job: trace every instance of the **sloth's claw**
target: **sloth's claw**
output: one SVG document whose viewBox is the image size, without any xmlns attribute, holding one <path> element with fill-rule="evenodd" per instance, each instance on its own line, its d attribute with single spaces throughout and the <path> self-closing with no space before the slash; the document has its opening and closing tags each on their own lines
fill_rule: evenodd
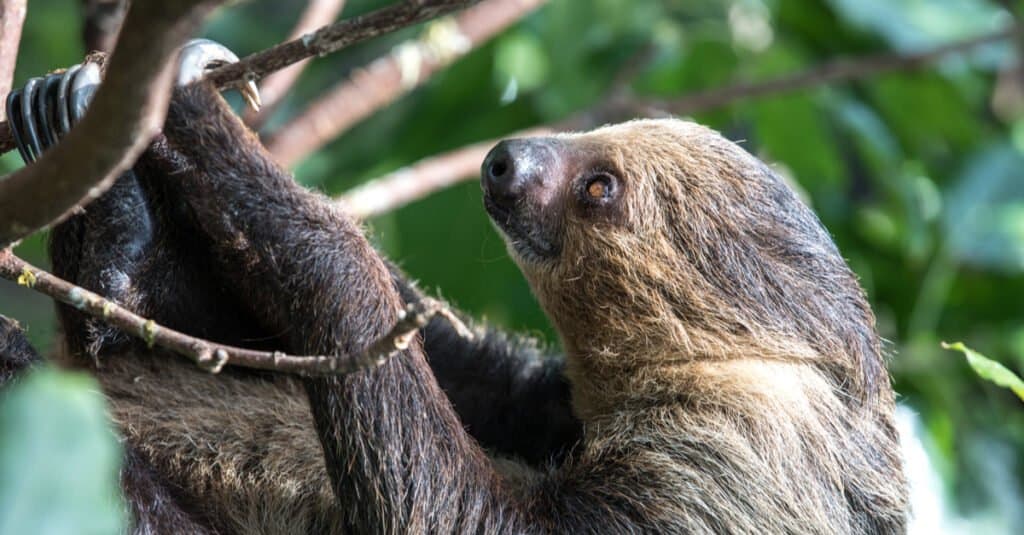
<svg viewBox="0 0 1024 535">
<path fill-rule="evenodd" d="M 57 99 L 57 110 L 59 126 L 62 133 L 66 133 L 70 131 L 72 123 L 69 104 L 69 90 L 73 78 L 82 67 L 79 63 L 68 69 L 62 76 L 59 85 Z"/>
<path fill-rule="evenodd" d="M 177 86 L 184 86 L 201 78 L 209 71 L 221 66 L 232 63 L 236 63 L 239 59 L 231 50 L 217 42 L 207 39 L 194 39 L 183 45 L 179 58 L 179 67 L 177 81 Z M 237 88 L 248 106 L 257 112 L 261 105 L 261 100 L 257 85 L 252 81 L 247 81 L 238 85 Z"/>
<path fill-rule="evenodd" d="M 20 111 L 20 106 L 22 94 L 22 89 L 11 90 L 6 99 L 6 114 L 8 118 L 10 130 L 16 146 L 24 162 L 27 163 L 33 161 L 32 155 L 28 152 L 28 147 L 22 137 L 23 123 Z"/>
<path fill-rule="evenodd" d="M 43 80 L 41 77 L 36 77 L 29 80 L 26 84 L 22 92 L 19 105 L 24 130 L 21 136 L 24 143 L 30 156 L 34 161 L 42 152 L 42 146 L 38 134 L 34 107 L 39 87 Z"/>
<path fill-rule="evenodd" d="M 84 115 L 102 79 L 99 66 L 94 63 L 87 63 L 72 76 L 68 96 L 67 106 L 72 124 L 78 122 Z"/>
<path fill-rule="evenodd" d="M 48 149 L 56 144 L 61 135 L 58 129 L 55 115 L 56 110 L 52 103 L 57 99 L 57 92 L 62 74 L 49 74 L 43 81 L 41 86 L 36 95 L 34 106 L 34 113 L 37 120 L 37 127 L 42 143 L 40 153 Z"/>
<path fill-rule="evenodd" d="M 74 65 L 64 72 L 30 79 L 23 88 L 11 91 L 6 100 L 6 109 L 12 136 L 24 162 L 30 163 L 38 159 L 43 152 L 56 144 L 84 115 L 102 79 L 99 64 L 88 62 L 83 65 Z M 220 66 L 238 61 L 238 57 L 223 45 L 207 39 L 196 39 L 187 43 L 180 51 L 177 85 L 185 85 L 199 79 L 209 71 Z M 256 84 L 250 81 L 239 85 L 238 89 L 248 105 L 257 111 L 260 106 L 260 97 Z"/>
</svg>

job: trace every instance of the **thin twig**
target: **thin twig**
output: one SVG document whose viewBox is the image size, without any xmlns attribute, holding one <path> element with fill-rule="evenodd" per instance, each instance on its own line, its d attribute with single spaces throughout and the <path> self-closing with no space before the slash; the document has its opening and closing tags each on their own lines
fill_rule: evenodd
<svg viewBox="0 0 1024 535">
<path fill-rule="evenodd" d="M 981 46 L 1003 41 L 1020 33 L 1015 27 L 922 52 L 906 54 L 886 53 L 850 60 L 838 60 L 825 63 L 795 74 L 761 82 L 741 83 L 721 88 L 693 93 L 675 99 L 659 100 L 639 100 L 624 98 L 616 92 L 609 98 L 596 106 L 545 127 L 512 133 L 511 137 L 526 137 L 546 131 L 586 130 L 603 124 L 638 117 L 661 117 L 673 114 L 683 115 L 713 110 L 740 100 L 760 98 L 808 88 L 860 79 L 885 72 L 917 69 L 954 54 L 966 52 Z M 381 214 L 422 198 L 436 191 L 479 176 L 479 166 L 487 150 L 499 139 L 477 143 L 427 158 L 397 171 L 372 180 L 340 196 L 339 200 L 358 217 L 368 217 Z"/>
<path fill-rule="evenodd" d="M 26 15 L 26 0 L 3 0 L 0 4 L 0 95 L 7 95 L 12 87 L 14 73 L 24 20 Z M 0 106 L 0 120 L 4 120 L 6 116 L 5 106 Z"/>
<path fill-rule="evenodd" d="M 359 42 L 446 14 L 474 3 L 479 0 L 408 0 L 360 16 L 338 22 L 296 39 L 248 56 L 236 63 L 230 64 L 210 72 L 206 78 L 223 89 L 245 81 L 258 80 L 270 73 L 307 58 L 328 54 Z"/>
<path fill-rule="evenodd" d="M 388 54 L 372 62 L 365 68 L 355 70 L 351 75 L 308 106 L 304 111 L 270 136 L 265 143 L 278 162 L 286 166 L 296 163 L 324 145 L 352 126 L 425 82 L 434 74 L 488 40 L 542 5 L 547 0 L 486 0 L 449 19 L 442 19 L 432 23 L 420 37 L 397 46 Z"/>
<path fill-rule="evenodd" d="M 471 337 L 470 330 L 441 302 L 427 297 L 409 305 L 398 313 L 397 321 L 390 331 L 358 355 L 344 355 L 296 356 L 279 352 L 260 351 L 230 346 L 190 336 L 163 326 L 150 319 L 142 317 L 95 293 L 70 283 L 30 264 L 14 255 L 9 249 L 0 250 L 0 276 L 71 306 L 84 313 L 103 321 L 145 341 L 151 347 L 158 346 L 182 355 L 210 373 L 218 373 L 227 365 L 310 376 L 346 374 L 378 366 L 408 347 L 418 332 L 437 314 L 451 323 L 461 335 Z"/>
<path fill-rule="evenodd" d="M 273 113 L 283 98 L 299 78 L 301 74 L 310 62 L 308 58 L 273 73 L 266 77 L 260 84 L 260 89 L 262 104 L 259 110 L 249 109 L 246 114 L 245 119 L 247 124 L 254 129 L 258 130 L 262 125 Z M 345 0 L 309 0 L 306 8 L 300 16 L 295 26 L 287 39 L 291 41 L 334 21 L 344 8 Z"/>
</svg>

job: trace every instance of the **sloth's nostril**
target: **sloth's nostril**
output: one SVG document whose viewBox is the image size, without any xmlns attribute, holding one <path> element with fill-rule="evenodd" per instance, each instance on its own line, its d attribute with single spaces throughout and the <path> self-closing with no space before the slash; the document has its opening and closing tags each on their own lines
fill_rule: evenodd
<svg viewBox="0 0 1024 535">
<path fill-rule="evenodd" d="M 506 162 L 501 160 L 493 162 L 490 166 L 489 174 L 494 177 L 500 177 L 504 175 L 508 169 Z"/>
</svg>

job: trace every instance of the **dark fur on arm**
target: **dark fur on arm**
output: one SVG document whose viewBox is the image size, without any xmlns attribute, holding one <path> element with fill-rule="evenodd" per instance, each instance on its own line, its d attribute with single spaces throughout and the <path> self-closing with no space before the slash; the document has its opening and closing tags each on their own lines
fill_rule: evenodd
<svg viewBox="0 0 1024 535">
<path fill-rule="evenodd" d="M 270 330 L 281 333 L 287 350 L 301 354 L 358 353 L 389 330 L 403 304 L 385 265 L 353 222 L 324 200 L 302 189 L 272 162 L 254 138 L 209 87 L 190 87 L 177 91 L 164 131 L 172 147 L 193 163 L 189 171 L 168 178 L 206 236 L 210 238 L 218 267 L 238 296 L 245 298 L 252 313 Z M 305 383 L 336 495 L 353 531 L 461 532 L 508 524 L 516 520 L 489 460 L 464 431 L 428 366 L 418 342 L 380 367 L 341 377 L 307 379 Z"/>
<path fill-rule="evenodd" d="M 545 353 L 536 340 L 491 328 L 474 329 L 476 335 L 472 340 L 461 336 L 450 323 L 442 318 L 435 318 L 422 331 L 424 349 L 431 367 L 441 387 L 449 397 L 467 431 L 484 447 L 498 454 L 517 457 L 536 467 L 542 467 L 553 462 L 558 465 L 581 438 L 582 430 L 579 420 L 573 415 L 570 403 L 570 386 L 564 374 L 564 361 L 561 356 Z M 396 267 L 390 266 L 393 278 L 404 302 L 421 300 L 424 294 Z M 473 324 L 468 318 L 462 317 L 464 323 Z"/>
<path fill-rule="evenodd" d="M 50 250 L 55 273 L 71 282 L 100 293 L 157 321 L 196 335 L 238 344 L 251 339 L 253 322 L 225 291 L 209 267 L 211 261 L 202 253 L 194 231 L 173 217 L 174 207 L 165 203 L 159 188 L 166 179 L 148 173 L 143 165 L 121 176 L 113 187 L 79 214 L 57 226 L 51 234 Z M 216 532 L 210 519 L 201 518 L 192 505 L 140 452 L 136 444 L 125 441 L 124 463 L 121 473 L 122 488 L 133 519 L 132 533 L 142 535 L 165 533 L 203 534 Z M 102 364 L 105 359 L 136 358 L 133 353 L 147 353 L 144 343 L 98 320 L 90 318 L 70 306 L 60 306 L 59 311 L 68 351 L 74 362 L 86 367 Z"/>
</svg>

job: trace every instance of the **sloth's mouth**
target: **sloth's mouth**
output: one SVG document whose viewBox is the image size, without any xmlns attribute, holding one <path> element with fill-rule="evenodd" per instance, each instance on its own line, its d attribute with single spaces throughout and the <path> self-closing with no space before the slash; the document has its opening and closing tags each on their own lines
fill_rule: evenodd
<svg viewBox="0 0 1024 535">
<path fill-rule="evenodd" d="M 548 240 L 538 235 L 537 231 L 529 228 L 513 215 L 512 211 L 497 204 L 485 192 L 484 199 L 484 206 L 493 221 L 506 236 L 507 241 L 519 256 L 524 260 L 531 262 L 549 261 L 558 255 L 558 249 Z"/>
</svg>

